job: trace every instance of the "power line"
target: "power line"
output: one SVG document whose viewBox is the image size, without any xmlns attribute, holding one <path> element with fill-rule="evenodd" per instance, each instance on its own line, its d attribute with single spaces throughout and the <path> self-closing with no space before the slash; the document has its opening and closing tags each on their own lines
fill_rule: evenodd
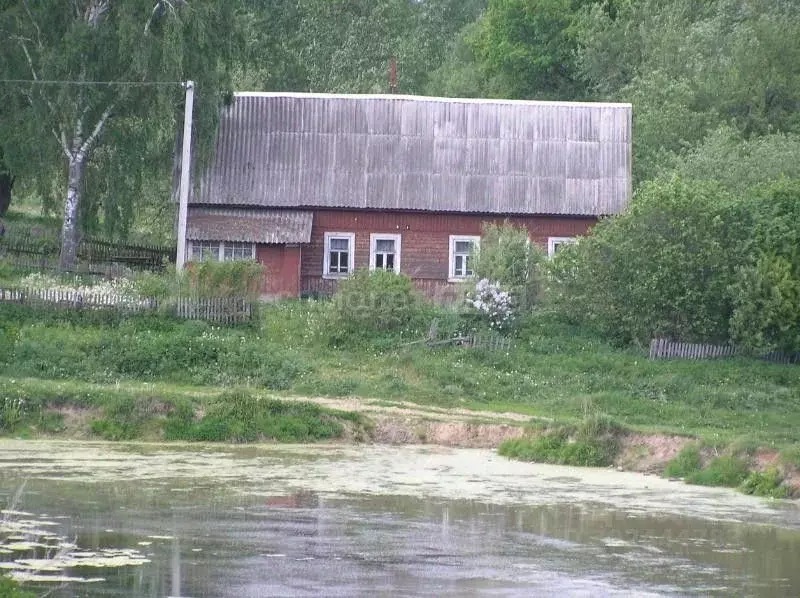
<svg viewBox="0 0 800 598">
<path fill-rule="evenodd" d="M 83 81 L 61 80 L 44 80 L 0 79 L 0 83 L 15 84 L 54 85 L 86 85 L 109 86 L 156 86 L 167 85 L 172 86 L 176 85 L 181 86 L 185 85 L 183 81 L 154 81 L 150 82 L 132 81 Z"/>
</svg>

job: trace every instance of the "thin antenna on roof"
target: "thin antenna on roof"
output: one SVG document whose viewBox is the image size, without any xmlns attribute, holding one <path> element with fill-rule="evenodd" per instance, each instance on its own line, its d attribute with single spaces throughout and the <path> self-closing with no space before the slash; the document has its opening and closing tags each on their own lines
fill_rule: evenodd
<svg viewBox="0 0 800 598">
<path fill-rule="evenodd" d="M 397 60 L 395 56 L 392 56 L 390 60 L 389 79 L 389 91 L 394 94 L 398 92 L 397 64 Z"/>
</svg>

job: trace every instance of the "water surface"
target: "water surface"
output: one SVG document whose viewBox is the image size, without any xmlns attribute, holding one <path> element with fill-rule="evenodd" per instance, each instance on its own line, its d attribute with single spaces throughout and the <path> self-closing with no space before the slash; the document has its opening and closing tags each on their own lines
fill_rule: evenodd
<svg viewBox="0 0 800 598">
<path fill-rule="evenodd" d="M 74 543 L 84 553 L 112 548 L 137 550 L 148 562 L 116 568 L 78 568 L 68 571 L 71 576 L 102 577 L 105 581 L 88 584 L 66 583 L 50 596 L 191 596 L 525 596 L 548 595 L 577 596 L 800 596 L 800 509 L 796 502 L 755 499 L 724 490 L 693 487 L 642 475 L 511 462 L 489 451 L 431 447 L 337 446 L 217 446 L 4 441 L 0 445 L 0 499 L 7 503 L 27 479 L 16 509 L 29 513 L 28 520 L 49 523 L 48 529 Z M 6 560 L 30 555 L 0 555 Z"/>
</svg>

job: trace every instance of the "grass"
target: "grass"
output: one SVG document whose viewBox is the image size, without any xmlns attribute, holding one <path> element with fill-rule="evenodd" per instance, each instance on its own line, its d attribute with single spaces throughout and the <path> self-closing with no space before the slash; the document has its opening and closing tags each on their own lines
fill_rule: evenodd
<svg viewBox="0 0 800 598">
<path fill-rule="evenodd" d="M 579 466 L 602 467 L 612 464 L 619 451 L 619 436 L 624 430 L 613 421 L 603 416 L 595 416 L 586 419 L 576 426 L 562 425 L 549 428 L 532 437 L 505 440 L 498 448 L 498 454 L 519 460 Z"/>
<path fill-rule="evenodd" d="M 747 479 L 749 472 L 749 466 L 747 461 L 735 455 L 728 455 L 715 458 L 704 468 L 692 472 L 687 476 L 686 481 L 691 484 L 710 486 L 715 486 L 736 487 L 740 485 Z"/>
<path fill-rule="evenodd" d="M 677 456 L 673 460 L 668 463 L 663 476 L 670 478 L 686 478 L 698 472 L 702 467 L 702 461 L 700 451 L 700 447 L 696 444 L 692 444 L 683 448 Z"/>
<path fill-rule="evenodd" d="M 24 591 L 17 582 L 4 574 L 0 575 L 0 598 L 36 598 L 36 594 L 32 592 Z"/>
<path fill-rule="evenodd" d="M 160 384 L 100 385 L 75 381 L 53 382 L 31 379 L 0 379 L 3 389 L 0 393 L 13 398 L 15 416 L 9 425 L 0 425 L 0 433 L 28 438 L 40 435 L 56 435 L 66 431 L 63 416 L 59 409 L 72 408 L 87 411 L 90 417 L 89 430 L 93 435 L 106 440 L 163 440 L 246 442 L 265 440 L 280 442 L 311 442 L 341 438 L 346 432 L 357 441 L 369 440 L 373 424 L 359 414 L 347 411 L 328 409 L 306 401 L 286 401 L 241 390 L 220 392 L 210 388 L 196 389 Z"/>
<path fill-rule="evenodd" d="M 191 387 L 248 387 L 304 396 L 362 396 L 373 398 L 410 400 L 424 405 L 495 411 L 510 411 L 575 423 L 589 413 L 602 412 L 631 429 L 695 436 L 717 447 L 746 436 L 750 443 L 781 448 L 800 443 L 800 368 L 743 359 L 711 361 L 649 361 L 640 350 L 620 349 L 543 314 L 527 325 L 508 354 L 446 346 L 432 350 L 423 346 L 401 347 L 407 338 L 421 338 L 422 332 L 410 330 L 403 338 L 378 338 L 375 343 L 333 347 L 319 334 L 325 315 L 323 304 L 296 301 L 264 307 L 261 325 L 244 329 L 222 329 L 201 323 L 138 318 L 112 323 L 61 322 L 0 307 L 0 337 L 12 340 L 0 341 L 0 376 L 58 381 L 82 380 L 104 386 L 137 381 Z"/>
</svg>

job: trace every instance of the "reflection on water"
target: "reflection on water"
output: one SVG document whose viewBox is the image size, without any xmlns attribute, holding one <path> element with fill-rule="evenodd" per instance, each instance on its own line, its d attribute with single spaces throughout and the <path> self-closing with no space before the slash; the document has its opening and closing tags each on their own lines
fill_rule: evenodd
<svg viewBox="0 0 800 598">
<path fill-rule="evenodd" d="M 53 597 L 147 596 L 204 597 L 227 596 L 526 596 L 537 595 L 590 596 L 645 595 L 800 596 L 800 525 L 796 505 L 774 509 L 768 524 L 759 510 L 758 523 L 747 523 L 747 512 L 737 522 L 700 516 L 687 504 L 687 516 L 615 506 L 605 501 L 542 500 L 532 504 L 493 504 L 485 500 L 359 493 L 346 495 L 318 490 L 285 491 L 286 481 L 220 480 L 202 476 L 173 478 L 166 472 L 159 478 L 128 480 L 44 479 L 30 478 L 20 507 L 58 523 L 58 533 L 74 540 L 81 549 L 132 548 L 145 554 L 150 563 L 102 571 L 105 583 L 66 586 L 51 593 Z M 0 501 L 11 495 L 26 472 L 9 465 L 0 468 Z M 581 484 L 581 471 L 559 483 Z M 337 460 L 327 460 L 333 477 L 341 467 Z M 487 453 L 474 452 L 476 460 Z"/>
</svg>

